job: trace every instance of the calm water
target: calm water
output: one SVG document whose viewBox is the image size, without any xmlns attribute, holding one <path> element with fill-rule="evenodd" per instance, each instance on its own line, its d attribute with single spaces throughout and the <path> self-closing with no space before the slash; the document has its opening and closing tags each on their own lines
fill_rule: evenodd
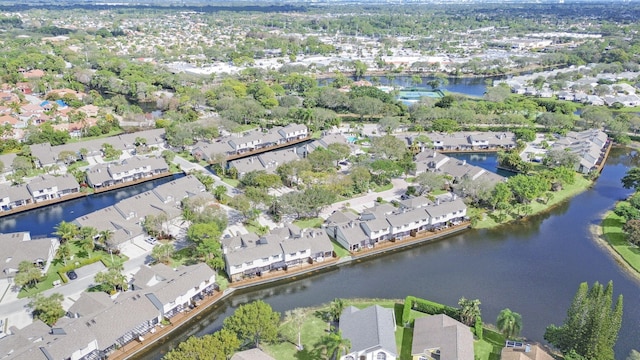
<svg viewBox="0 0 640 360">
<path fill-rule="evenodd" d="M 616 201 L 630 195 L 629 191 L 621 188 L 620 180 L 629 166 L 638 166 L 638 157 L 628 155 L 625 150 L 614 149 L 601 176 L 594 187 L 547 213 L 518 223 L 491 230 L 473 230 L 433 243 L 350 265 L 287 283 L 238 293 L 210 310 L 208 314 L 189 325 L 166 341 L 137 358 L 144 359 L 159 359 L 163 353 L 191 335 L 203 335 L 219 330 L 223 319 L 231 314 L 238 305 L 257 299 L 263 299 L 281 312 L 297 307 L 313 306 L 328 302 L 337 297 L 348 298 L 403 298 L 407 295 L 413 295 L 455 306 L 459 297 L 480 298 L 484 322 L 494 323 L 500 310 L 507 307 L 522 314 L 524 326 L 523 335 L 533 340 L 542 341 L 545 327 L 550 324 L 562 324 L 567 309 L 580 283 L 613 280 L 615 295 L 623 294 L 625 301 L 624 318 L 616 349 L 616 359 L 624 359 L 632 348 L 640 349 L 640 309 L 637 305 L 640 298 L 640 283 L 624 273 L 612 258 L 592 240 L 588 227 L 599 223 L 601 214 L 612 207 Z"/>
<path fill-rule="evenodd" d="M 498 174 L 502 176 L 507 177 L 515 175 L 515 173 L 497 168 L 498 163 L 496 153 L 448 153 L 447 156 L 455 158 L 461 160 L 466 160 L 469 164 L 483 168 L 487 170 Z"/>
<path fill-rule="evenodd" d="M 487 82 L 492 83 L 494 79 L 498 79 L 498 77 L 490 77 L 486 78 L 482 77 L 476 78 L 457 78 L 453 77 L 447 78 L 448 84 L 440 88 L 443 90 L 467 95 L 480 97 L 484 95 L 487 86 Z M 432 89 L 427 83 L 435 77 L 421 77 L 422 83 L 418 84 L 414 84 L 411 76 L 397 76 L 393 78 L 389 78 L 385 76 L 376 76 L 379 81 L 380 85 L 387 86 L 414 87 L 429 89 Z M 326 85 L 331 83 L 334 79 L 329 78 L 319 80 L 320 85 Z M 372 76 L 364 76 L 363 80 L 371 81 Z"/>
<path fill-rule="evenodd" d="M 152 189 L 157 186 L 184 175 L 175 175 L 137 185 L 121 189 L 77 199 L 39 209 L 34 210 L 6 217 L 0 218 L 0 232 L 5 233 L 23 231 L 31 231 L 32 236 L 49 236 L 55 231 L 55 227 L 62 221 L 71 221 L 81 216 L 112 205 L 121 200 Z"/>
</svg>

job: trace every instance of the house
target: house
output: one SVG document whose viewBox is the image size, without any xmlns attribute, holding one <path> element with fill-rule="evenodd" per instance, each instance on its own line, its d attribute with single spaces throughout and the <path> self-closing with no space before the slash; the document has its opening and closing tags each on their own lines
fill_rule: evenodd
<svg viewBox="0 0 640 360">
<path fill-rule="evenodd" d="M 98 188 L 134 181 L 155 175 L 168 172 L 169 167 L 164 159 L 155 157 L 145 158 L 135 156 L 124 160 L 120 163 L 102 164 L 98 164 L 87 172 L 87 182 L 91 187 Z"/>
<path fill-rule="evenodd" d="M 269 173 L 275 173 L 278 166 L 288 162 L 299 160 L 300 158 L 297 154 L 295 149 L 284 149 L 282 150 L 275 150 L 237 160 L 229 161 L 229 167 L 237 169 L 238 177 L 240 178 L 252 171 L 259 171 L 263 170 Z"/>
<path fill-rule="evenodd" d="M 474 360 L 474 340 L 473 335 L 469 327 L 446 315 L 441 314 L 417 318 L 415 321 L 413 331 L 413 339 L 411 351 L 413 360 L 426 359 L 455 360 Z"/>
<path fill-rule="evenodd" d="M 393 309 L 385 308 L 375 305 L 361 310 L 352 306 L 347 307 L 340 316 L 339 329 L 342 333 L 342 337 L 349 340 L 351 344 L 351 348 L 349 353 L 340 357 L 340 360 L 393 360 L 397 359 L 399 355 L 397 349 L 395 338 L 395 330 L 396 322 Z"/>
<path fill-rule="evenodd" d="M 501 352 L 501 360 L 550 360 L 555 359 L 541 348 L 543 347 L 536 344 L 530 344 L 521 342 L 507 341 L 505 346 Z"/>
<path fill-rule="evenodd" d="M 231 358 L 231 360 L 274 360 L 276 359 L 268 355 L 261 350 L 257 348 L 247 350 L 238 352 L 234 354 Z"/>
<path fill-rule="evenodd" d="M 0 261 L 3 265 L 2 272 L 0 278 L 7 277 L 13 277 L 18 271 L 19 264 L 23 261 L 28 261 L 36 265 L 41 269 L 43 274 L 47 272 L 52 261 L 60 244 L 58 239 L 54 238 L 42 238 L 32 239 L 29 232 L 20 232 L 14 233 L 0 234 L 0 241 L 3 245 L 0 248 Z"/>
</svg>

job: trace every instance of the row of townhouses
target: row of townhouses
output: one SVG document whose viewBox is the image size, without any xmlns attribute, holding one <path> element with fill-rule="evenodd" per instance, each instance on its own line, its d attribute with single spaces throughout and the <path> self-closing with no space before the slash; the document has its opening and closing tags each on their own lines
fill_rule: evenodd
<svg viewBox="0 0 640 360">
<path fill-rule="evenodd" d="M 162 216 L 169 222 L 177 218 L 182 214 L 181 201 L 186 198 L 193 198 L 198 197 L 213 202 L 213 195 L 205 191 L 205 187 L 192 175 L 176 179 L 158 186 L 153 189 L 119 201 L 114 205 L 98 210 L 75 219 L 73 223 L 81 227 L 86 226 L 94 227 L 100 231 L 107 230 L 113 232 L 110 247 L 120 247 L 127 243 L 143 240 L 146 235 L 143 225 L 144 220 L 146 216 Z"/>
<path fill-rule="evenodd" d="M 31 179 L 28 184 L 15 185 L 13 186 L 8 183 L 0 184 L 0 212 L 7 211 L 27 205 L 49 200 L 61 199 L 66 196 L 78 193 L 80 190 L 80 185 L 72 174 L 67 174 L 59 176 L 54 176 L 46 174 Z"/>
<path fill-rule="evenodd" d="M 134 153 L 136 148 L 135 144 L 137 138 L 144 139 L 147 146 L 164 146 L 165 129 L 154 129 L 139 132 L 130 133 L 99 139 L 94 139 L 81 142 L 77 142 L 54 146 L 48 143 L 30 145 L 31 152 L 35 160 L 35 165 L 39 167 L 51 166 L 62 163 L 68 160 L 59 156 L 63 152 L 67 153 L 70 152 L 76 154 L 78 160 L 88 157 L 103 156 L 103 144 L 110 144 L 114 149 L 126 152 Z M 4 165 L 9 167 L 9 164 Z"/>
<path fill-rule="evenodd" d="M 210 161 L 215 155 L 220 154 L 227 156 L 231 156 L 285 144 L 305 139 L 308 137 L 308 130 L 306 126 L 302 124 L 290 124 L 283 127 L 275 127 L 265 132 L 258 130 L 253 130 L 240 135 L 231 135 L 220 138 L 214 142 L 200 141 L 193 146 L 192 152 L 193 156 L 201 160 Z"/>
<path fill-rule="evenodd" d="M 153 157 L 141 157 L 135 156 L 126 159 L 118 163 L 104 163 L 96 165 L 86 172 L 87 184 L 91 187 L 97 189 L 125 183 L 169 172 L 169 166 L 163 158 Z"/>
<path fill-rule="evenodd" d="M 215 273 L 207 264 L 201 263 L 174 269 L 162 264 L 143 266 L 133 277 L 131 284 L 131 291 L 124 292 L 113 298 L 103 292 L 84 292 L 76 302 L 68 309 L 67 314 L 51 327 L 38 320 L 23 329 L 10 328 L 11 334 L 0 339 L 0 358 L 18 360 L 46 360 L 59 359 L 82 360 L 102 359 L 118 349 L 133 341 L 143 341 L 147 334 L 155 332 L 165 319 L 170 319 L 177 314 L 195 305 L 207 295 L 212 294 L 215 289 Z"/>
<path fill-rule="evenodd" d="M 333 247 L 331 241 L 323 229 L 306 229 L 302 230 L 291 223 L 284 227 L 272 229 L 269 234 L 262 236 L 251 233 L 222 239 L 223 252 L 225 259 L 226 271 L 231 281 L 235 281 L 261 274 L 274 270 L 285 269 L 306 263 L 322 262 L 327 258 L 333 257 Z"/>
<path fill-rule="evenodd" d="M 43 274 L 47 272 L 53 260 L 57 250 L 60 244 L 58 238 L 32 238 L 30 232 L 18 232 L 12 233 L 0 234 L 0 262 L 2 264 L 2 271 L 0 274 L 0 278 L 6 278 L 13 277 L 18 272 L 19 264 L 24 261 L 27 261 L 34 264 L 40 268 Z"/>
<path fill-rule="evenodd" d="M 602 164 L 609 141 L 607 134 L 600 130 L 595 129 L 591 129 L 580 132 L 568 132 L 565 137 L 560 138 L 552 144 L 552 148 L 572 152 L 578 156 L 579 161 L 576 165 L 575 170 L 582 173 L 588 173 L 594 170 Z"/>
<path fill-rule="evenodd" d="M 337 211 L 327 218 L 324 226 L 329 236 L 333 238 L 342 246 L 350 251 L 356 251 L 367 248 L 373 248 L 378 243 L 393 240 L 401 240 L 415 236 L 420 232 L 438 230 L 451 224 L 455 225 L 465 220 L 467 211 L 467 207 L 462 200 L 454 196 L 450 201 L 443 201 L 437 200 L 435 204 L 425 197 L 418 197 L 401 201 L 398 208 L 389 203 L 376 205 L 357 215 L 349 211 Z"/>
<path fill-rule="evenodd" d="M 409 137 L 398 135 L 410 145 L 417 141 L 422 147 L 426 144 L 421 144 L 417 136 L 424 136 L 431 140 L 432 144 L 428 147 L 435 150 L 448 151 L 470 151 L 487 150 L 510 149 L 514 148 L 517 144 L 515 135 L 511 132 L 465 132 L 445 133 L 431 132 L 420 135 L 415 135 Z"/>
</svg>

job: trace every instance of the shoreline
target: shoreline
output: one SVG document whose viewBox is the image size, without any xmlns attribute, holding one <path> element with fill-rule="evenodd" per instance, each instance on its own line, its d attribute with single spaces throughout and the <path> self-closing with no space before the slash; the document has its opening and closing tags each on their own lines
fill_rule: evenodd
<svg viewBox="0 0 640 360">
<path fill-rule="evenodd" d="M 612 210 L 608 210 L 601 215 L 599 224 L 594 224 L 589 227 L 588 231 L 590 232 L 591 238 L 597 246 L 609 254 L 610 257 L 620 266 L 621 270 L 636 282 L 640 283 L 640 273 L 630 265 L 627 261 L 610 243 L 606 238 L 603 230 L 602 223 L 607 216 Z"/>
</svg>

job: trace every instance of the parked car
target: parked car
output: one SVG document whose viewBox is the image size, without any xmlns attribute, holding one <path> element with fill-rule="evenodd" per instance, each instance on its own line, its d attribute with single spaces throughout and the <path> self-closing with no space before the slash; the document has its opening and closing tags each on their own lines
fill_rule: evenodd
<svg viewBox="0 0 640 360">
<path fill-rule="evenodd" d="M 150 244 L 153 245 L 157 244 L 157 239 L 154 237 L 148 237 L 150 238 L 146 238 L 145 241 Z"/>
<path fill-rule="evenodd" d="M 69 279 L 69 280 L 73 280 L 77 279 L 78 275 L 77 274 L 74 270 L 71 270 L 66 273 L 66 274 Z"/>
</svg>

